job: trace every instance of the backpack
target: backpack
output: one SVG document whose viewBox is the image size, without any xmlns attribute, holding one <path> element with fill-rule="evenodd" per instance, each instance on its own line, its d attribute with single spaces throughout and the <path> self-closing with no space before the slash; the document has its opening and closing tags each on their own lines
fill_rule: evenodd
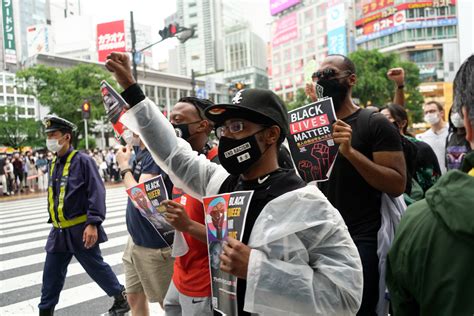
<svg viewBox="0 0 474 316">
<path fill-rule="evenodd" d="M 388 315 L 389 307 L 389 298 L 385 282 L 386 268 L 386 260 L 388 252 L 394 239 L 396 229 L 407 207 L 403 195 L 396 197 L 392 197 L 387 194 L 382 192 L 381 201 L 381 207 L 380 211 L 381 215 L 381 226 L 377 235 L 377 254 L 379 258 L 379 296 L 376 311 L 378 316 Z M 362 141 L 368 140 L 370 135 L 369 121 L 371 115 L 378 111 L 369 109 L 362 109 L 357 120 L 357 132 Z"/>
</svg>

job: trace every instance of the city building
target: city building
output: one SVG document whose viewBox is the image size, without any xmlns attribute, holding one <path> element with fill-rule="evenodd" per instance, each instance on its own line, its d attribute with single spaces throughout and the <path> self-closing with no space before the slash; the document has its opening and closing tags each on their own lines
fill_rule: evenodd
<svg viewBox="0 0 474 316">
<path fill-rule="evenodd" d="M 176 21 L 183 26 L 196 29 L 194 37 L 178 47 L 181 67 L 180 74 L 190 76 L 192 70 L 199 75 L 215 73 L 224 70 L 223 29 L 223 8 L 221 0 L 209 1 L 211 0 L 177 0 L 177 8 Z"/>
<path fill-rule="evenodd" d="M 390 0 L 378 1 L 356 0 L 356 44 L 359 49 L 377 49 L 382 52 L 397 52 L 403 59 L 413 61 L 419 66 L 422 83 L 419 88 L 426 100 L 436 100 L 449 107 L 452 101 L 452 82 L 456 72 L 460 65 L 457 8 L 456 0 L 425 0 L 421 1 L 409 0 Z M 472 42 L 472 28 L 469 34 Z"/>
<path fill-rule="evenodd" d="M 19 118 L 32 118 L 39 120 L 47 114 L 45 109 L 41 107 L 35 97 L 26 94 L 26 88 L 24 84 L 17 81 L 14 73 L 0 72 L 0 107 L 9 106 L 16 106 L 16 113 Z"/>
<path fill-rule="evenodd" d="M 271 25 L 271 43 L 268 49 L 270 54 L 269 59 L 268 74 L 270 78 L 270 88 L 274 91 L 284 100 L 288 102 L 293 100 L 298 89 L 304 88 L 307 78 L 305 79 L 305 66 L 321 63 L 328 54 L 347 54 L 355 49 L 354 34 L 354 9 L 352 0 L 333 0 L 329 1 L 323 0 L 270 0 L 270 12 L 273 17 Z M 310 73 L 317 69 L 308 69 Z"/>
<path fill-rule="evenodd" d="M 248 22 L 228 27 L 225 31 L 224 44 L 225 54 L 224 77 L 225 81 L 229 87 L 230 91 L 236 91 L 244 87 L 253 88 L 263 88 L 268 89 L 268 78 L 266 68 L 266 44 L 259 36 L 253 33 Z"/>
</svg>

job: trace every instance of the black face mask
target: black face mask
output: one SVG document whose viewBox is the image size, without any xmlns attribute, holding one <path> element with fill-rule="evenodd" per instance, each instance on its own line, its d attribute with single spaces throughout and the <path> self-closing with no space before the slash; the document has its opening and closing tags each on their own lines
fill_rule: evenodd
<svg viewBox="0 0 474 316">
<path fill-rule="evenodd" d="M 256 162 L 261 158 L 262 154 L 255 136 L 259 132 L 242 139 L 235 139 L 224 137 L 224 136 L 220 138 L 218 149 L 218 155 L 220 163 L 231 175 L 240 175 L 246 171 Z"/>
<path fill-rule="evenodd" d="M 333 78 L 335 79 L 319 79 L 316 84 L 319 85 L 323 88 L 323 96 L 328 97 L 332 97 L 335 111 L 337 112 L 340 108 L 349 91 L 349 86 L 345 83 L 339 83 L 339 79 Z"/>
<path fill-rule="evenodd" d="M 186 140 L 193 135 L 190 134 L 189 128 L 189 125 L 192 124 L 200 122 L 201 121 L 194 121 L 196 122 L 177 124 L 172 124 L 175 130 L 177 136 Z"/>
</svg>

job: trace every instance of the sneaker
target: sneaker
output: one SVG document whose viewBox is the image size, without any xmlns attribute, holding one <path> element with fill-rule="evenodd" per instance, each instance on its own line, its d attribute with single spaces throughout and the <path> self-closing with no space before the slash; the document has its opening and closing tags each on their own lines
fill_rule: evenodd
<svg viewBox="0 0 474 316">
<path fill-rule="evenodd" d="M 125 288 L 123 286 L 122 288 L 122 292 L 119 294 L 114 296 L 114 303 L 108 312 L 108 315 L 121 316 L 130 311 L 130 308 L 127 301 L 126 296 Z"/>
</svg>

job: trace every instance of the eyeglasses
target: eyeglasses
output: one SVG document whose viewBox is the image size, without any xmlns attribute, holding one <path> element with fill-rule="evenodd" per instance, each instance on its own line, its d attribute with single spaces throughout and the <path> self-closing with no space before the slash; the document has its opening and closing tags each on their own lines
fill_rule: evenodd
<svg viewBox="0 0 474 316">
<path fill-rule="evenodd" d="M 232 121 L 232 122 L 220 126 L 215 129 L 215 133 L 218 139 L 220 139 L 224 134 L 229 133 L 234 134 L 243 131 L 244 127 L 244 122 L 240 121 Z"/>
<path fill-rule="evenodd" d="M 317 80 L 334 78 L 337 75 L 343 73 L 345 73 L 346 74 L 338 78 L 338 79 L 347 76 L 351 75 L 353 73 L 349 70 L 339 71 L 341 72 L 339 72 L 334 69 L 330 68 L 327 68 L 321 71 L 315 71 L 317 72 L 313 73 L 312 78 L 313 80 L 317 79 Z"/>
</svg>

